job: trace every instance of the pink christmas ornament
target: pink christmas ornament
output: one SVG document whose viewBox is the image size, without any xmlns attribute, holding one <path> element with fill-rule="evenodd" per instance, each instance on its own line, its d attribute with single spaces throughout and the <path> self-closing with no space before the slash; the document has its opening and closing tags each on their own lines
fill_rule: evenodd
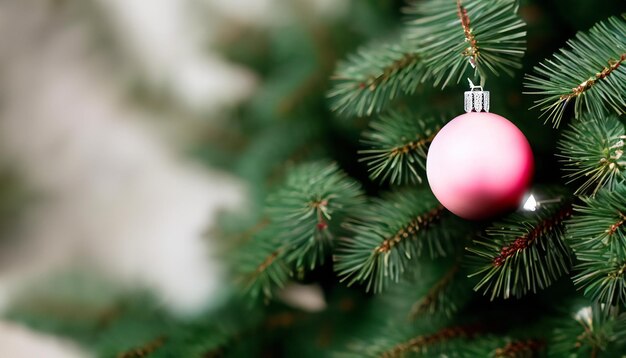
<svg viewBox="0 0 626 358">
<path fill-rule="evenodd" d="M 519 206 L 530 182 L 534 166 L 533 156 L 529 143 L 521 131 L 504 117 L 491 113 L 479 111 L 489 109 L 489 91 L 474 91 L 473 87 L 471 91 L 466 92 L 465 105 L 466 113 L 455 118 L 443 127 L 431 143 L 427 159 L 427 177 L 432 191 L 442 205 L 455 214 L 465 219 L 485 219 L 515 208 Z"/>
</svg>

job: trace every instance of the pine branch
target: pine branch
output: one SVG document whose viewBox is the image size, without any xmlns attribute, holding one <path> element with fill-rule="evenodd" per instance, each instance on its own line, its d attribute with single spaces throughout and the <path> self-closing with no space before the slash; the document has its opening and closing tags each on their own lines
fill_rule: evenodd
<svg viewBox="0 0 626 358">
<path fill-rule="evenodd" d="M 575 213 L 567 224 L 568 241 L 575 252 L 578 262 L 574 269 L 578 272 L 573 278 L 574 282 L 579 288 L 584 289 L 584 294 L 596 301 L 608 304 L 619 304 L 626 305 L 626 182 L 616 187 L 614 191 L 602 190 L 593 198 L 582 198 L 583 204 L 574 207 Z"/>
<path fill-rule="evenodd" d="M 421 335 L 414 337 L 407 341 L 403 342 L 380 354 L 380 358 L 389 358 L 402 357 L 409 353 L 425 353 L 434 346 L 450 340 L 462 338 L 470 339 L 482 333 L 485 328 L 481 325 L 473 325 L 471 326 L 459 326 L 447 327 L 428 335 Z"/>
<path fill-rule="evenodd" d="M 93 351 L 99 357 L 201 357 L 205 353 L 235 342 L 246 332 L 259 324 L 264 313 L 258 309 L 246 309 L 243 301 L 231 296 L 218 310 L 205 313 L 196 317 L 175 317 L 165 309 L 162 301 L 143 291 L 129 290 L 103 281 L 83 270 L 79 273 L 75 272 L 45 279 L 32 288 L 22 293 L 5 316 L 9 319 L 22 322 L 43 331 L 70 337 L 77 342 Z"/>
<path fill-rule="evenodd" d="M 407 24 L 397 43 L 391 44 L 374 44 L 362 49 L 340 64 L 333 77 L 334 85 L 328 96 L 332 100 L 331 110 L 346 116 L 368 116 L 382 111 L 388 103 L 400 94 L 413 94 L 418 86 L 431 77 L 435 84 L 445 86 L 456 76 L 456 83 L 462 78 L 471 62 L 484 80 L 488 72 L 497 75 L 501 71 L 511 75 L 514 69 L 521 67 L 520 61 L 525 49 L 525 34 L 523 21 L 516 15 L 517 6 L 514 0 L 498 0 L 491 2 L 471 0 L 453 2 L 445 0 L 430 0 L 414 3 L 407 11 L 410 17 L 418 17 Z"/>
<path fill-rule="evenodd" d="M 626 182 L 615 187 L 613 191 L 606 189 L 602 190 L 593 198 L 582 198 L 583 205 L 574 205 L 574 214 L 567 224 L 568 242 L 576 253 L 597 249 L 604 251 L 622 259 L 626 259 Z"/>
<path fill-rule="evenodd" d="M 483 1 L 477 0 L 453 1 L 449 0 L 414 1 L 406 11 L 408 15 L 416 18 L 408 24 L 407 37 L 417 42 L 430 76 L 434 79 L 434 84 L 444 87 L 453 81 L 457 83 L 464 77 L 469 66 L 475 66 L 475 73 L 479 74 L 483 83 L 488 74 L 499 75 L 500 71 L 512 76 L 514 69 L 522 68 L 520 62 L 525 50 L 525 24 L 517 14 L 518 7 L 516 1 L 510 0 Z"/>
<path fill-rule="evenodd" d="M 363 204 L 365 200 L 361 190 L 359 184 L 344 173 L 334 164 L 320 162 L 301 165 L 291 170 L 287 177 L 286 182 L 280 189 L 268 198 L 268 216 L 277 229 L 276 238 L 286 246 L 285 258 L 290 262 L 294 262 L 298 268 L 305 266 L 309 269 L 313 269 L 316 265 L 324 263 L 324 258 L 332 246 L 335 233 L 344 217 Z"/>
<path fill-rule="evenodd" d="M 332 89 L 327 95 L 331 101 L 331 109 L 341 115 L 348 116 L 369 116 L 375 113 L 380 113 L 390 101 L 402 94 L 413 94 L 424 78 L 425 72 L 421 55 L 416 52 L 417 47 L 411 42 L 402 40 L 395 44 L 385 44 L 375 43 L 361 49 L 356 53 L 348 57 L 346 61 L 340 63 L 332 79 L 334 84 Z"/>
<path fill-rule="evenodd" d="M 267 300 L 273 297 L 275 289 L 283 288 L 293 273 L 291 269 L 284 259 L 285 249 L 276 239 L 272 227 L 262 231 L 254 237 L 252 241 L 240 249 L 237 254 L 234 264 L 245 293 L 250 296 L 253 302 L 262 297 Z"/>
<path fill-rule="evenodd" d="M 166 341 L 166 337 L 160 336 L 146 343 L 140 347 L 134 348 L 130 350 L 120 353 L 116 356 L 119 358 L 129 358 L 144 357 L 151 354 L 159 348 L 164 345 Z"/>
<path fill-rule="evenodd" d="M 382 294 L 376 296 L 376 306 L 389 307 L 389 312 L 385 316 L 402 321 L 415 321 L 422 318 L 437 316 L 450 317 L 472 297 L 471 283 L 465 278 L 466 274 L 462 267 L 459 256 L 449 259 L 440 258 L 433 260 L 420 259 L 419 267 L 403 278 L 398 284 L 394 285 Z"/>
<path fill-rule="evenodd" d="M 247 247 L 241 248 L 236 267 L 242 278 L 247 292 L 255 299 L 262 294 L 267 299 L 272 297 L 274 289 L 283 287 L 295 270 L 312 269 L 323 263 L 332 246 L 336 231 L 340 228 L 341 222 L 357 208 L 361 206 L 365 200 L 358 183 L 341 171 L 336 164 L 324 162 L 316 162 L 299 165 L 290 170 L 284 184 L 268 198 L 267 213 L 270 224 L 258 233 Z"/>
<path fill-rule="evenodd" d="M 453 247 L 451 238 L 444 225 L 432 225 L 440 220 L 444 210 L 429 191 L 423 190 L 399 191 L 376 200 L 361 213 L 356 220 L 351 221 L 346 227 L 354 233 L 352 237 L 344 239 L 335 256 L 335 268 L 341 277 L 351 285 L 358 282 L 366 284 L 366 290 L 381 292 L 390 281 L 397 283 L 409 264 L 416 265 L 414 260 L 427 251 L 430 257 L 443 256 L 451 252 Z"/>
<path fill-rule="evenodd" d="M 552 357 L 620 357 L 626 349 L 626 314 L 621 314 L 614 308 L 608 309 L 595 303 L 595 305 L 579 308 L 569 317 L 561 322 L 554 330 L 548 349 L 548 355 Z"/>
<path fill-rule="evenodd" d="M 391 112 L 370 123 L 370 131 L 364 133 L 362 142 L 370 148 L 368 149 L 360 150 L 361 157 L 360 161 L 366 162 L 372 179 L 378 178 L 382 181 L 388 181 L 392 184 L 422 183 L 422 172 L 425 168 L 426 155 L 428 146 L 438 131 L 444 124 L 443 120 L 438 120 L 431 117 L 420 118 L 410 113 Z"/>
<path fill-rule="evenodd" d="M 572 263 L 572 255 L 569 248 L 565 243 L 563 229 L 565 219 L 571 215 L 572 209 L 568 203 L 564 202 L 557 205 L 543 205 L 535 212 L 514 213 L 510 215 L 502 222 L 494 224 L 487 232 L 487 237 L 475 240 L 475 245 L 466 249 L 472 254 L 471 259 L 476 270 L 470 277 L 479 276 L 480 280 L 475 286 L 474 290 L 482 290 L 485 294 L 489 293 L 492 300 L 497 297 L 507 298 L 514 297 L 520 297 L 530 291 L 534 292 L 547 287 L 558 278 L 569 271 Z"/>
<path fill-rule="evenodd" d="M 568 183 L 578 181 L 582 182 L 575 194 L 594 194 L 603 187 L 612 189 L 620 183 L 626 181 L 626 159 L 624 155 L 626 136 L 626 129 L 619 119 L 613 116 L 609 116 L 603 120 L 594 120 L 578 121 L 572 124 L 568 130 L 564 131 L 563 136 L 558 145 L 566 173 L 565 178 L 569 179 Z"/>
<path fill-rule="evenodd" d="M 467 324 L 453 323 L 432 316 L 427 320 L 422 320 L 411 323 L 403 321 L 374 325 L 366 337 L 362 337 L 349 343 L 346 351 L 335 355 L 342 358 L 357 358 L 370 357 L 374 358 L 415 357 L 463 356 L 458 352 L 465 351 L 468 343 L 488 332 L 488 327 L 480 323 Z"/>
<path fill-rule="evenodd" d="M 521 337 L 512 337 L 507 335 L 501 336 L 502 335 L 484 334 L 468 343 L 463 347 L 462 352 L 454 352 L 453 357 L 465 357 L 469 358 L 480 357 L 505 358 L 520 358 L 543 357 L 545 354 L 547 343 L 545 339 L 527 338 L 523 332 Z"/>
<path fill-rule="evenodd" d="M 504 358 L 527 357 L 532 357 L 537 356 L 540 352 L 544 350 L 546 346 L 546 342 L 542 340 L 538 339 L 530 339 L 526 340 L 511 341 L 504 346 L 496 349 L 494 355 L 495 358 Z"/>
<path fill-rule="evenodd" d="M 409 316 L 412 320 L 424 314 L 442 313 L 446 315 L 450 315 L 458 310 L 458 304 L 454 298 L 461 296 L 455 286 L 455 281 L 459 277 L 460 267 L 459 263 L 456 263 L 446 271 L 444 275 L 440 277 L 438 281 L 427 290 L 425 294 L 412 304 Z"/>
<path fill-rule="evenodd" d="M 581 261 L 575 268 L 579 273 L 572 278 L 576 285 L 584 289 L 584 294 L 599 302 L 610 304 L 626 304 L 626 260 L 617 258 L 599 250 L 595 250 L 577 254 L 577 258 Z"/>
<path fill-rule="evenodd" d="M 535 67 L 534 72 L 538 75 L 526 75 L 526 93 L 542 96 L 535 103 L 546 117 L 546 122 L 551 120 L 555 127 L 559 125 L 566 107 L 571 100 L 575 101 L 575 116 L 580 119 L 586 111 L 596 118 L 603 118 L 607 113 L 626 114 L 626 68 L 623 63 L 626 59 L 626 22 L 624 18 L 612 17 L 593 26 L 588 33 L 579 32 L 574 39 L 567 41 L 569 49 L 562 49 L 550 59 Z"/>
</svg>

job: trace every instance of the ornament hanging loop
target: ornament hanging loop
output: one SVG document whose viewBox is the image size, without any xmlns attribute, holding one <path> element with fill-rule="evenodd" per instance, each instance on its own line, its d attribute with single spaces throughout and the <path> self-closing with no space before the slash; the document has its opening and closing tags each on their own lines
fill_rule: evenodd
<svg viewBox="0 0 626 358">
<path fill-rule="evenodd" d="M 474 85 L 472 81 L 468 78 L 470 86 L 470 90 L 464 92 L 464 108 L 466 112 L 483 112 L 481 111 L 489 112 L 489 108 L 490 100 L 489 91 L 484 91 L 482 86 L 478 86 Z"/>
</svg>

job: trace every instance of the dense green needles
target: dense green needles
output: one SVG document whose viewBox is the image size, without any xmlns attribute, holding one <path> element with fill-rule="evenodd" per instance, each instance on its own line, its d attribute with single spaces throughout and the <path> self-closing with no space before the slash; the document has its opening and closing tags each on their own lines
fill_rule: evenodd
<svg viewBox="0 0 626 358">
<path fill-rule="evenodd" d="M 358 208 L 364 203 L 364 197 L 358 184 L 341 172 L 335 163 L 316 162 L 299 166 L 291 169 L 282 187 L 268 197 L 267 212 L 269 224 L 253 237 L 238 253 L 237 270 L 243 274 L 243 281 L 247 290 L 255 297 L 262 295 L 267 298 L 273 296 L 273 289 L 282 287 L 291 275 L 296 271 L 311 270 L 324 262 L 334 244 L 336 233 L 340 228 L 342 220 L 346 220 Z"/>
<path fill-rule="evenodd" d="M 397 282 L 410 265 L 414 265 L 420 256 L 435 257 L 444 256 L 453 250 L 452 239 L 449 230 L 443 229 L 440 223 L 444 209 L 427 190 L 405 190 L 391 193 L 379 199 L 375 199 L 352 221 L 345 224 L 352 234 L 343 240 L 336 253 L 335 266 L 340 276 L 350 284 L 358 282 L 365 284 L 367 290 L 382 291 L 389 282 Z"/>
<path fill-rule="evenodd" d="M 123 307 L 108 321 L 88 324 L 55 318 L 55 311 L 32 305 L 44 313 L 35 314 L 18 305 L 14 318 L 75 337 L 82 343 L 94 345 L 103 356 L 206 357 L 546 357 L 621 357 L 626 351 L 626 128 L 626 17 L 590 14 L 580 1 L 452 0 L 410 0 L 403 11 L 388 1 L 354 0 L 344 18 L 317 19 L 305 1 L 282 2 L 280 8 L 296 3 L 301 19 L 291 28 L 281 26 L 252 34 L 242 30 L 242 53 L 233 56 L 255 64 L 260 83 L 259 94 L 237 110 L 227 148 L 234 153 L 221 163 L 241 175 L 254 194 L 241 213 L 219 218 L 225 265 L 231 269 L 221 299 L 226 302 L 198 320 L 176 320 L 168 316 L 145 314 Z M 537 185 L 528 190 L 538 204 L 483 221 L 464 221 L 446 210 L 428 189 L 425 171 L 429 145 L 452 113 L 461 113 L 466 77 L 492 91 L 492 110 L 512 118 L 531 118 L 517 123 L 534 147 Z M 542 116 L 556 127 L 563 121 L 569 125 L 558 131 L 531 119 Z M 524 79 L 528 97 L 522 97 L 521 70 L 535 67 Z M 617 9 L 607 1 L 589 1 L 590 7 Z M 597 23 L 590 29 L 582 29 L 576 24 L 585 19 Z M 290 103 L 288 111 L 280 103 L 287 97 Z M 538 110 L 525 112 L 533 100 Z M 552 56 L 538 64 L 535 59 Z"/>
<path fill-rule="evenodd" d="M 422 56 L 416 52 L 416 45 L 410 41 L 402 41 L 397 44 L 385 44 L 375 43 L 350 56 L 345 61 L 340 63 L 333 78 L 334 85 L 328 96 L 332 101 L 331 108 L 339 114 L 347 116 L 367 116 L 383 111 L 389 102 L 403 94 L 413 94 L 424 78 L 425 74 Z"/>
<path fill-rule="evenodd" d="M 340 64 L 333 76 L 333 88 L 328 93 L 333 111 L 345 116 L 369 116 L 383 111 L 392 100 L 403 94 L 412 95 L 423 83 L 426 87 L 439 86 L 443 87 L 458 82 L 474 73 L 480 76 L 480 83 L 484 83 L 488 75 L 513 74 L 513 70 L 520 68 L 525 48 L 525 24 L 517 14 L 517 2 L 513 0 L 482 1 L 478 0 L 457 1 L 441 0 L 413 1 L 405 10 L 407 18 L 397 41 L 384 44 L 376 43 L 361 49 Z"/>
<path fill-rule="evenodd" d="M 485 236 L 474 240 L 474 244 L 468 248 L 472 265 L 477 267 L 470 277 L 476 276 L 480 279 L 475 288 L 489 295 L 491 299 L 517 297 L 546 288 L 563 275 L 569 272 L 572 264 L 572 253 L 565 241 L 564 222 L 571 214 L 571 203 L 556 194 L 551 194 L 556 196 L 556 203 L 549 205 L 542 205 L 535 211 L 511 214 L 502 221 L 495 223 L 487 229 Z"/>
<path fill-rule="evenodd" d="M 413 1 L 405 12 L 413 19 L 408 22 L 407 37 L 416 41 L 424 60 L 428 73 L 428 79 L 435 85 L 446 86 L 454 83 L 458 83 L 466 77 L 468 68 L 474 69 L 483 84 L 489 74 L 496 75 L 503 73 L 512 76 L 514 70 L 521 68 L 521 59 L 525 50 L 525 25 L 517 13 L 517 1 L 509 0 L 482 1 L 478 0 L 459 1 L 431 0 L 429 1 Z"/>
<path fill-rule="evenodd" d="M 626 59 L 626 18 L 613 17 L 596 25 L 587 32 L 579 32 L 576 37 L 567 42 L 568 48 L 562 49 L 550 59 L 533 68 L 536 74 L 526 76 L 527 93 L 542 96 L 534 102 L 546 117 L 546 121 L 551 121 L 555 127 L 559 125 L 569 102 L 574 101 L 575 116 L 578 118 L 589 112 L 594 118 L 602 118 L 611 113 L 622 114 L 626 113 Z"/>
<path fill-rule="evenodd" d="M 575 214 L 567 223 L 568 240 L 576 255 L 578 263 L 575 267 L 574 281 L 578 287 L 584 290 L 584 294 L 600 302 L 613 304 L 626 305 L 626 182 L 614 187 L 614 190 L 602 189 L 594 198 L 583 198 L 583 205 L 575 205 Z"/>
<path fill-rule="evenodd" d="M 608 116 L 595 119 L 586 119 L 573 123 L 567 130 L 563 131 L 562 138 L 558 143 L 561 160 L 564 166 L 565 178 L 569 179 L 568 183 L 572 182 L 580 185 L 575 194 L 594 194 L 603 187 L 614 189 L 618 184 L 626 181 L 626 159 L 623 155 L 626 145 L 626 128 L 616 116 Z"/>
<path fill-rule="evenodd" d="M 426 116 L 421 116 L 406 112 L 391 112 L 370 122 L 370 130 L 363 133 L 362 142 L 367 149 L 359 150 L 360 160 L 367 163 L 371 179 L 377 179 L 381 181 L 388 181 L 392 184 L 415 184 L 422 183 L 426 164 L 426 156 L 428 146 L 445 122 Z"/>
</svg>

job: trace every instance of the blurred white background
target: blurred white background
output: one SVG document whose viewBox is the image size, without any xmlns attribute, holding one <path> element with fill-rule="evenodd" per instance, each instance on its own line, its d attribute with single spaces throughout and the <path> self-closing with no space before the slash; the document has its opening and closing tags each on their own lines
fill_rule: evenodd
<svg viewBox="0 0 626 358">
<path fill-rule="evenodd" d="M 206 236 L 219 210 L 240 206 L 245 200 L 245 187 L 236 179 L 226 174 L 201 168 L 184 157 L 177 144 L 177 128 L 191 120 L 220 118 L 224 109 L 250 96 L 256 85 L 255 75 L 246 69 L 227 62 L 208 50 L 213 36 L 233 25 L 277 26 L 289 20 L 292 0 L 91 0 L 81 1 L 5 0 L 0 3 L 0 149 L 4 161 L 12 164 L 39 197 L 29 210 L 11 245 L 4 245 L 0 254 L 0 310 L 7 306 L 16 293 L 42 276 L 69 266 L 87 265 L 122 283 L 150 287 L 176 313 L 189 314 L 205 307 L 218 299 L 223 270 Z M 71 344 L 0 320 L 0 357 L 78 357 L 91 355 Z M 137 78 L 151 88 L 162 89 L 181 110 L 181 118 L 143 107 L 127 98 L 127 78 Z M 305 0 L 316 16 L 338 16 L 348 0 Z M 97 42 L 103 33 L 114 45 L 110 50 Z"/>
</svg>

